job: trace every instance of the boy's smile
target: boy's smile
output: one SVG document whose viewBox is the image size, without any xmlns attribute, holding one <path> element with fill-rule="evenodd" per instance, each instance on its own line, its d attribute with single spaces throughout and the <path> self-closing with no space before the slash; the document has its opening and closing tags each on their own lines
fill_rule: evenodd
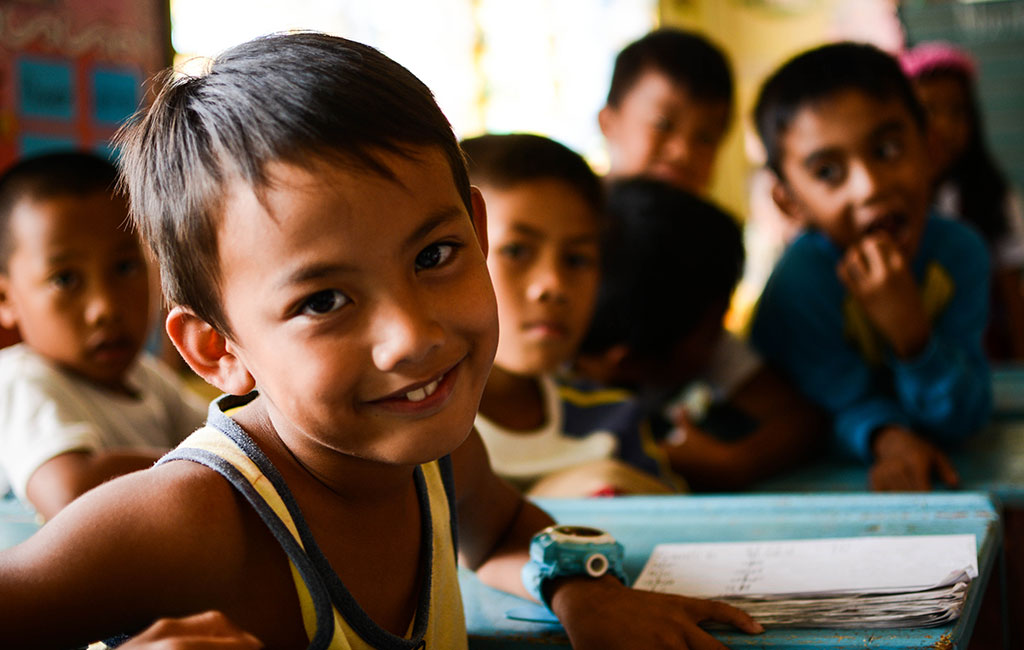
<svg viewBox="0 0 1024 650">
<path fill-rule="evenodd" d="M 410 157 L 375 151 L 377 157 L 394 175 L 393 181 L 358 167 L 320 163 L 315 172 L 274 162 L 268 169 L 271 181 L 260 202 L 250 187 L 237 180 L 229 190 L 219 231 L 220 293 L 234 335 L 228 345 L 254 380 L 277 434 L 299 455 L 324 458 L 316 449 L 327 447 L 347 455 L 390 464 L 409 465 L 430 461 L 453 451 L 469 433 L 498 339 L 495 305 L 481 247 L 486 245 L 484 214 L 468 215 L 443 154 L 433 149 L 413 149 Z"/>
<path fill-rule="evenodd" d="M 914 256 L 925 224 L 930 196 L 923 132 L 899 99 L 878 100 L 858 90 L 851 89 L 839 92 L 799 111 L 781 137 L 783 182 L 775 189 L 775 198 L 785 212 L 828 236 L 831 241 L 843 249 L 867 236 L 886 232 L 909 260 Z"/>
<path fill-rule="evenodd" d="M 508 188 L 485 188 L 488 205 L 488 227 L 492 245 L 488 263 L 498 300 L 498 311 L 501 331 L 495 365 L 517 374 L 532 375 L 549 372 L 571 359 L 588 326 L 595 305 L 599 272 L 599 219 L 590 204 L 565 182 L 557 179 L 540 179 L 520 183 Z"/>
<path fill-rule="evenodd" d="M 146 338 L 149 320 L 149 287 L 146 263 L 136 236 L 124 227 L 126 216 L 124 203 L 103 190 L 83 196 L 58 196 L 45 199 L 25 199 L 13 208 L 9 227 L 13 249 L 2 283 L 3 298 L 0 313 L 5 326 L 17 326 L 24 341 L 36 352 L 60 366 L 98 384 L 124 393 L 130 389 L 123 384 L 124 376 L 138 354 Z"/>
<path fill-rule="evenodd" d="M 645 72 L 627 92 L 617 107 L 605 107 L 599 116 L 601 129 L 608 143 L 612 160 L 612 174 L 617 177 L 640 175 L 656 178 L 698 195 L 705 194 L 709 186 L 718 149 L 729 123 L 729 106 L 724 102 L 699 101 L 659 70 L 652 68 Z"/>
</svg>

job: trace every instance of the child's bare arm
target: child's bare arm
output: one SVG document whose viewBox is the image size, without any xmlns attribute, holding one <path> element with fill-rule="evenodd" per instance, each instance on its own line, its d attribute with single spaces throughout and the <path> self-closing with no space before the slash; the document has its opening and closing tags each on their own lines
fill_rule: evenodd
<svg viewBox="0 0 1024 650">
<path fill-rule="evenodd" d="M 732 395 L 730 402 L 758 422 L 757 429 L 736 442 L 721 441 L 701 430 L 686 419 L 676 423 L 686 433 L 683 442 L 677 444 L 667 441 L 665 448 L 673 468 L 685 477 L 692 487 L 702 489 L 736 490 L 791 467 L 816 453 L 828 437 L 828 422 L 824 414 L 784 382 L 782 378 L 767 366 L 763 366 Z"/>
<path fill-rule="evenodd" d="M 870 485 L 873 490 L 886 491 L 926 491 L 930 489 L 933 475 L 937 475 L 947 486 L 954 487 L 959 484 L 958 474 L 946 455 L 931 443 L 902 426 L 887 426 L 878 430 L 873 437 L 872 444 L 875 460 L 870 470 Z"/>
<path fill-rule="evenodd" d="M 931 334 L 931 327 L 924 308 L 920 290 L 911 273 L 909 262 L 888 234 L 883 232 L 866 236 L 848 248 L 837 268 L 840 279 L 864 309 L 872 323 L 887 340 L 898 357 L 907 358 L 917 355 L 925 346 Z"/>
<path fill-rule="evenodd" d="M 119 647 L 123 650 L 255 650 L 263 647 L 259 640 L 234 625 L 226 616 L 216 611 L 209 611 L 184 618 L 161 619 L 137 636 Z"/>
<path fill-rule="evenodd" d="M 61 454 L 44 463 L 29 478 L 26 489 L 28 499 L 40 514 L 47 520 L 51 519 L 65 506 L 83 493 L 115 477 L 151 467 L 164 452 L 160 451 L 112 451 L 74 451 Z"/>
<path fill-rule="evenodd" d="M 725 647 L 698 626 L 699 622 L 709 620 L 732 624 L 749 633 L 762 632 L 761 626 L 743 612 L 722 603 L 629 589 L 612 576 L 595 580 L 590 578 L 565 578 L 555 581 L 549 592 L 552 609 L 563 624 L 574 648 L 581 650 L 601 648 L 628 648 L 719 649 Z M 542 528 L 553 523 L 551 517 L 523 498 L 491 471 L 485 448 L 476 431 L 452 456 L 458 499 L 460 557 L 487 584 L 528 598 L 521 581 L 521 570 L 528 558 L 529 540 Z"/>
<path fill-rule="evenodd" d="M 188 615 L 205 609 L 224 608 L 226 591 L 245 574 L 237 551 L 245 545 L 231 488 L 225 483 L 221 492 L 214 483 L 197 484 L 178 480 L 182 472 L 202 470 L 182 465 L 129 475 L 107 483 L 72 503 L 28 540 L 0 555 L 0 647 L 66 648 L 144 628 L 159 617 Z"/>
</svg>

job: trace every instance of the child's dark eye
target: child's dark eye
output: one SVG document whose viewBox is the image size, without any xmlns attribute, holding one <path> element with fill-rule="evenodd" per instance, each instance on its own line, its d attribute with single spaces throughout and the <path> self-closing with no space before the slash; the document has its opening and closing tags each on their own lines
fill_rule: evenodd
<svg viewBox="0 0 1024 650">
<path fill-rule="evenodd" d="M 885 160 L 893 160 L 899 157 L 902 153 L 904 149 L 902 141 L 895 139 L 887 139 L 880 142 L 877 148 L 877 154 L 880 159 Z"/>
<path fill-rule="evenodd" d="M 312 295 L 301 304 L 300 314 L 314 316 L 327 314 L 339 309 L 349 302 L 349 299 L 341 292 L 337 290 L 323 290 Z"/>
<path fill-rule="evenodd" d="M 417 271 L 434 268 L 442 265 L 449 261 L 459 245 L 452 243 L 436 243 L 428 246 L 421 251 L 417 256 L 415 260 L 415 266 Z"/>
<path fill-rule="evenodd" d="M 79 286 L 81 279 L 79 273 L 72 271 L 61 271 L 51 275 L 49 282 L 60 290 L 71 290 Z"/>
<path fill-rule="evenodd" d="M 529 248 L 523 244 L 514 242 L 505 244 L 498 249 L 498 253 L 503 257 L 513 261 L 524 260 L 529 254 Z"/>
<path fill-rule="evenodd" d="M 143 266 L 141 261 L 137 259 L 125 259 L 127 260 L 122 260 L 116 263 L 115 268 L 115 272 L 119 275 L 125 276 L 132 275 L 138 272 Z"/>
<path fill-rule="evenodd" d="M 593 267 L 597 265 L 597 257 L 593 255 L 585 253 L 570 253 L 565 256 L 565 263 L 570 268 L 577 269 Z"/>
<path fill-rule="evenodd" d="M 656 131 L 663 132 L 667 132 L 671 131 L 673 126 L 672 121 L 667 118 L 659 117 L 654 121 L 653 126 Z"/>
<path fill-rule="evenodd" d="M 843 174 L 843 170 L 842 166 L 836 163 L 827 163 L 819 165 L 812 170 L 812 173 L 815 178 L 829 184 L 835 184 L 841 181 Z"/>
</svg>

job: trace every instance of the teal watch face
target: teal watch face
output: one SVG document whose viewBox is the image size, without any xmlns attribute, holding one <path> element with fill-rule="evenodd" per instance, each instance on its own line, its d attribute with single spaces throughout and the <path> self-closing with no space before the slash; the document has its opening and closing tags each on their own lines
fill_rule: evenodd
<svg viewBox="0 0 1024 650">
<path fill-rule="evenodd" d="M 552 526 L 543 530 L 533 538 L 530 548 L 530 561 L 523 567 L 523 581 L 528 591 L 544 603 L 543 585 L 547 580 L 570 576 L 587 576 L 598 578 L 609 572 L 625 584 L 627 580 L 622 568 L 623 548 L 611 535 L 600 529 L 582 526 Z"/>
</svg>

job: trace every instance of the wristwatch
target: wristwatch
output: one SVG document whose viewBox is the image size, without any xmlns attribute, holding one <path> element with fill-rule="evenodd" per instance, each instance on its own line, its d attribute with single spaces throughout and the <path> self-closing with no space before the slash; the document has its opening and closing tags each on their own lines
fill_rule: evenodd
<svg viewBox="0 0 1024 650">
<path fill-rule="evenodd" d="M 628 580 L 622 568 L 624 549 L 610 534 L 602 530 L 589 527 L 556 525 L 544 529 L 533 537 L 530 547 L 530 558 L 522 570 L 522 580 L 526 589 L 531 595 L 550 609 L 550 605 L 544 592 L 545 583 L 556 578 L 570 576 L 586 576 L 597 578 L 609 573 L 628 586 Z"/>
</svg>

